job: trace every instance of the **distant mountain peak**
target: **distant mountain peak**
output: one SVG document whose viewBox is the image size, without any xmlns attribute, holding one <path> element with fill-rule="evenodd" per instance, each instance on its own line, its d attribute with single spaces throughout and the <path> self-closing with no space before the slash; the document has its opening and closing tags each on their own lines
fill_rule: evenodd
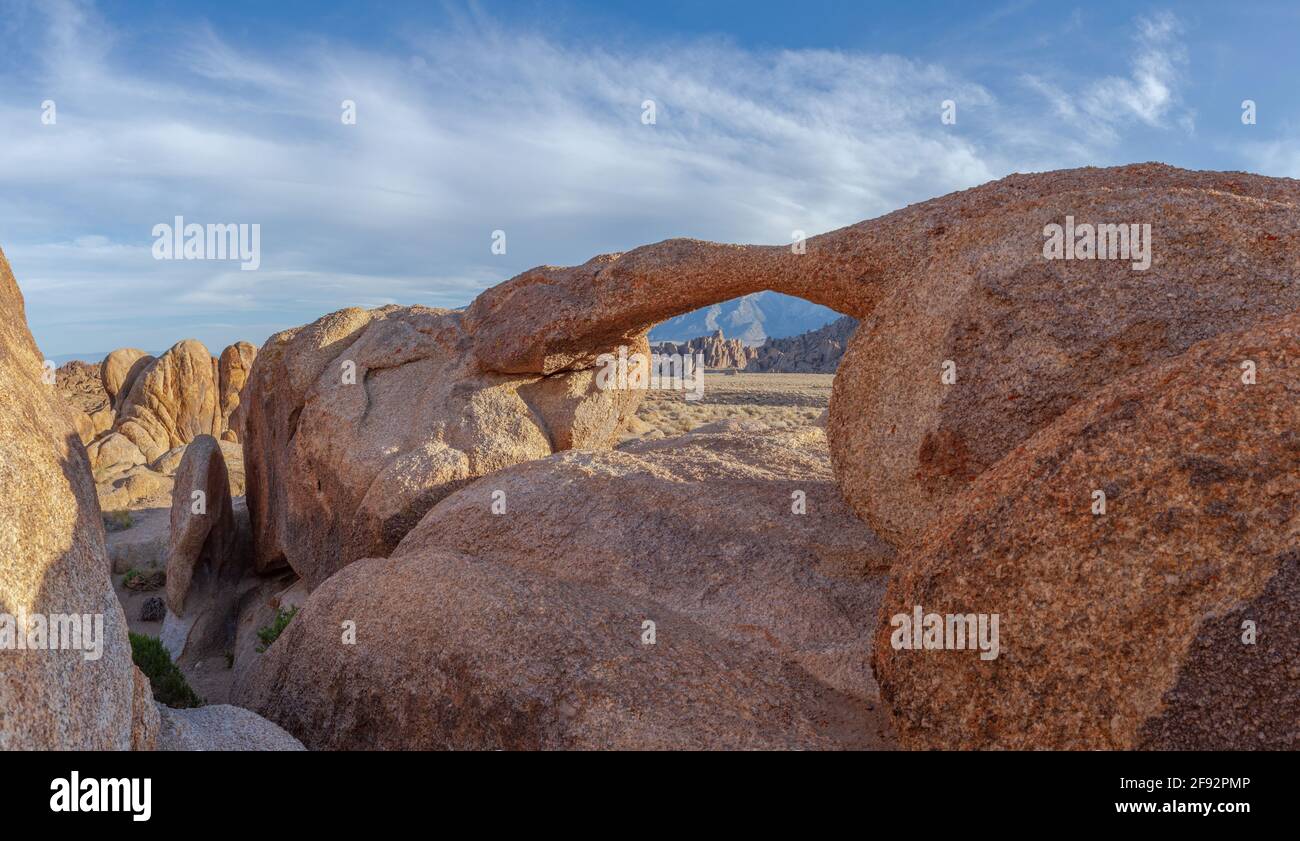
<svg viewBox="0 0 1300 841">
<path fill-rule="evenodd" d="M 769 291 L 749 294 L 684 314 L 660 323 L 649 332 L 651 341 L 686 342 L 702 336 L 710 336 L 720 331 L 726 340 L 738 339 L 747 346 L 758 347 L 770 338 L 785 338 L 809 332 L 835 320 L 840 314 L 829 308 L 795 297 Z"/>
</svg>

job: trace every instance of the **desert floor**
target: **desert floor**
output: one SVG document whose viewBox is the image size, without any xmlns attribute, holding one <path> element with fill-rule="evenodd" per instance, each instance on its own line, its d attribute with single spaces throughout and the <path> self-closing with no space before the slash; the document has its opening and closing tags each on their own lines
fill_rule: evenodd
<svg viewBox="0 0 1300 841">
<path fill-rule="evenodd" d="M 701 425 L 723 419 L 759 420 L 777 429 L 789 429 L 814 423 L 828 406 L 833 380 L 832 374 L 814 374 L 726 373 L 711 371 L 705 374 L 703 398 L 699 400 L 687 400 L 685 393 L 659 390 L 649 391 L 638 409 L 632 432 L 637 437 L 666 437 L 685 433 Z"/>
</svg>

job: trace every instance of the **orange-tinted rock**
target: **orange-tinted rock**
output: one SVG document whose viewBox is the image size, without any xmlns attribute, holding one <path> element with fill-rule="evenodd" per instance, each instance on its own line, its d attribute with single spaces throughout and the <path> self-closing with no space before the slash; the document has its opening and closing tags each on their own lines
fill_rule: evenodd
<svg viewBox="0 0 1300 841">
<path fill-rule="evenodd" d="M 126 750 L 146 743 L 150 710 L 138 709 L 125 617 L 110 584 L 104 530 L 86 455 L 70 420 L 64 400 L 43 379 L 43 361 L 25 323 L 23 300 L 5 257 L 0 252 L 0 379 L 6 386 L 0 406 L 0 530 L 0 613 L 13 617 L 91 615 L 90 630 L 82 627 L 81 648 L 16 648 L 16 624 L 2 623 L 0 633 L 8 636 L 7 644 L 0 647 L 0 750 L 40 749 Z M 98 633 L 94 632 L 96 615 L 102 618 Z"/>
<path fill-rule="evenodd" d="M 232 416 L 239 405 L 241 392 L 251 370 L 257 351 L 253 345 L 247 342 L 238 342 L 224 349 L 218 360 L 218 374 L 220 397 L 220 408 L 223 428 L 222 439 L 239 442 L 238 430 L 229 429 Z"/>
<path fill-rule="evenodd" d="M 1300 686 L 1294 665 L 1300 657 L 1300 391 L 1300 313 L 1201 343 L 1180 357 L 1144 369 L 1103 388 L 1023 443 L 956 497 L 896 565 L 877 628 L 875 671 L 903 745 L 915 748 L 1196 748 L 1251 749 L 1300 747 Z M 912 613 L 919 604 L 927 614 L 999 614 L 1000 656 L 982 661 L 977 651 L 895 649 L 892 616 Z M 1256 384 L 1243 383 L 1243 361 L 1256 365 Z"/>
<path fill-rule="evenodd" d="M 598 389 L 591 370 L 550 377 L 484 373 L 472 356 L 460 313 L 419 307 L 346 310 L 324 317 L 310 326 L 272 336 L 257 357 L 237 417 L 244 434 L 246 481 L 260 570 L 285 561 L 314 587 L 346 563 L 361 557 L 387 554 L 435 503 L 476 476 L 568 447 L 610 447 L 619 427 L 634 410 L 641 392 Z"/>
<path fill-rule="evenodd" d="M 848 499 L 881 535 L 902 546 L 914 539 L 972 479 L 1077 402 L 1123 374 L 1179 354 L 1194 343 L 1300 307 L 1300 183 L 1233 173 L 1194 173 L 1153 166 L 1018 176 L 921 205 L 951 210 L 925 259 L 891 276 L 890 289 L 858 330 L 838 370 L 828 426 L 837 475 Z M 1069 217 L 1083 223 L 1149 224 L 1152 243 L 1150 268 L 1135 271 L 1130 260 L 1045 260 L 1044 227 Z M 941 379 L 947 362 L 957 381 L 950 385 Z"/>
<path fill-rule="evenodd" d="M 561 582 L 508 565 L 408 544 L 391 558 L 357 560 L 321 584 L 267 652 L 235 701 L 275 722 L 314 749 L 758 749 L 862 746 L 873 736 L 865 709 L 768 655 L 718 636 L 666 608 L 575 582 Z M 643 643 L 644 620 L 657 622 L 655 645 Z M 344 641 L 347 623 L 355 623 L 355 645 Z"/>
<path fill-rule="evenodd" d="M 121 402 L 128 396 L 136 378 L 155 361 L 153 357 L 138 349 L 132 348 L 122 348 L 113 351 L 106 356 L 100 365 L 100 371 L 102 387 L 115 410 L 120 408 Z"/>
<path fill-rule="evenodd" d="M 834 688 L 874 701 L 876 692 L 869 665 L 871 636 L 880 595 L 894 553 L 855 517 L 833 483 L 824 432 L 813 426 L 783 432 L 757 424 L 722 423 L 715 429 L 667 439 L 637 442 L 612 452 L 568 452 L 500 470 L 451 495 L 433 508 L 399 546 L 435 547 L 493 561 L 559 581 L 597 587 L 673 610 L 725 638 L 745 643 L 798 666 Z"/>
<path fill-rule="evenodd" d="M 202 344 L 194 340 L 185 340 L 175 345 L 136 376 L 129 395 L 122 401 L 114 431 L 132 442 L 142 453 L 146 462 L 154 461 L 169 450 L 188 443 L 200 435 L 220 436 L 222 428 L 215 361 Z"/>
</svg>

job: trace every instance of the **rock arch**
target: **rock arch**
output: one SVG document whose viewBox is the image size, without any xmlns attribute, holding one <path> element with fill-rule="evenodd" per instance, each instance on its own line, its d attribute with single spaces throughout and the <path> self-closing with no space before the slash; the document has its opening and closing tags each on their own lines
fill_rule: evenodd
<svg viewBox="0 0 1300 841">
<path fill-rule="evenodd" d="M 909 543 L 968 482 L 1079 400 L 1117 376 L 1180 353 L 1195 342 L 1300 307 L 1300 182 L 1239 173 L 1193 172 L 1158 164 L 1014 175 L 808 239 L 804 255 L 786 246 L 741 246 L 677 239 L 593 259 L 578 267 L 533 269 L 479 295 L 464 318 L 480 366 L 498 372 L 551 374 L 583 368 L 610 346 L 639 340 L 662 319 L 744 294 L 769 289 L 823 304 L 862 321 L 837 375 L 829 431 L 837 478 L 853 507 L 883 536 L 899 545 Z M 1149 224 L 1155 245 L 1151 267 L 1138 271 L 1122 260 L 1050 260 L 1043 258 L 1043 227 L 1068 215 L 1082 223 Z M 948 388 L 938 376 L 946 361 L 961 371 L 956 386 Z"/>
<path fill-rule="evenodd" d="M 1300 307 L 1300 183 L 1240 173 L 1192 172 L 1155 164 L 1013 176 L 811 238 L 800 255 L 787 246 L 740 246 L 677 239 L 596 258 L 578 267 L 538 267 L 484 292 L 463 312 L 418 307 L 344 311 L 269 339 L 254 365 L 241 415 L 247 431 L 249 498 L 260 567 L 286 560 L 314 585 L 355 558 L 387 554 L 433 504 L 473 478 L 562 449 L 612 446 L 619 423 L 635 410 L 640 393 L 597 391 L 592 370 L 598 355 L 622 344 L 642 348 L 649 328 L 666 317 L 766 288 L 818 302 L 862 321 L 837 374 L 828 429 L 837 482 L 856 512 L 894 545 L 908 545 L 977 476 L 1077 402 L 1117 376 L 1180 353 L 1197 341 Z M 1154 249 L 1150 268 L 1140 272 L 1120 260 L 1048 260 L 1043 257 L 1043 227 L 1069 216 L 1088 222 L 1151 224 Z M 356 385 L 340 384 L 339 361 L 355 362 Z M 941 383 L 940 368 L 950 361 L 958 373 L 956 385 Z"/>
</svg>

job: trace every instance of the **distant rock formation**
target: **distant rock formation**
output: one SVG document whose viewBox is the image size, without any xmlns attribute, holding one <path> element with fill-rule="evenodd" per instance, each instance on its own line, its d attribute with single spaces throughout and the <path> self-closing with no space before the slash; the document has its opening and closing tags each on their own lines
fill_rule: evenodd
<svg viewBox="0 0 1300 841">
<path fill-rule="evenodd" d="M 722 331 L 685 342 L 657 342 L 651 347 L 657 353 L 691 355 L 703 354 L 705 367 L 712 369 L 735 369 L 753 373 L 834 373 L 858 324 L 856 319 L 846 316 L 824 326 L 800 335 L 782 339 L 768 338 L 761 346 L 752 347 L 737 339 L 725 339 Z"/>
<path fill-rule="evenodd" d="M 796 336 L 783 339 L 770 339 L 755 351 L 754 356 L 745 369 L 750 372 L 773 373 L 811 373 L 834 374 L 858 325 L 858 321 L 850 316 L 844 316 L 818 329 Z"/>
<path fill-rule="evenodd" d="M 112 408 L 116 411 L 120 409 L 122 401 L 129 395 L 137 377 L 154 362 L 154 357 L 136 348 L 122 348 L 110 352 L 103 360 L 99 367 L 101 372 L 102 386 L 112 403 Z"/>
<path fill-rule="evenodd" d="M 218 376 L 220 396 L 220 410 L 223 429 L 222 436 L 223 440 L 238 442 L 240 437 L 237 430 L 230 427 L 231 417 L 239 405 L 241 392 L 246 382 L 256 356 L 257 350 L 250 342 L 239 342 L 226 348 L 221 354 L 218 360 Z"/>
<path fill-rule="evenodd" d="M 59 367 L 55 373 L 55 385 L 57 393 L 67 401 L 74 411 L 74 422 L 83 445 L 89 443 L 97 435 L 111 427 L 114 416 L 110 397 L 104 390 L 101 382 L 100 365 L 74 360 Z"/>
<path fill-rule="evenodd" d="M 173 472 L 185 447 L 198 436 L 210 435 L 237 446 L 238 436 L 229 426 L 257 350 L 244 341 L 226 348 L 218 360 L 199 341 L 184 340 L 156 358 L 134 348 L 118 349 L 109 354 L 99 366 L 85 366 L 86 372 L 97 368 L 101 385 L 97 392 L 111 400 L 111 405 L 92 418 L 93 433 L 83 437 L 101 490 L 101 502 L 106 504 L 104 483 L 118 481 L 131 469 L 157 471 L 165 476 Z M 159 470 L 156 465 L 170 458 L 171 470 Z M 89 374 L 78 371 L 73 383 L 83 382 Z"/>
<path fill-rule="evenodd" d="M 683 343 L 661 342 L 652 345 L 652 351 L 661 354 L 678 354 L 694 357 L 698 354 L 703 354 L 704 366 L 711 369 L 721 369 L 726 368 L 747 369 L 755 355 L 755 351 L 738 339 L 725 339 L 721 330 L 712 335 L 696 338 Z"/>
</svg>

